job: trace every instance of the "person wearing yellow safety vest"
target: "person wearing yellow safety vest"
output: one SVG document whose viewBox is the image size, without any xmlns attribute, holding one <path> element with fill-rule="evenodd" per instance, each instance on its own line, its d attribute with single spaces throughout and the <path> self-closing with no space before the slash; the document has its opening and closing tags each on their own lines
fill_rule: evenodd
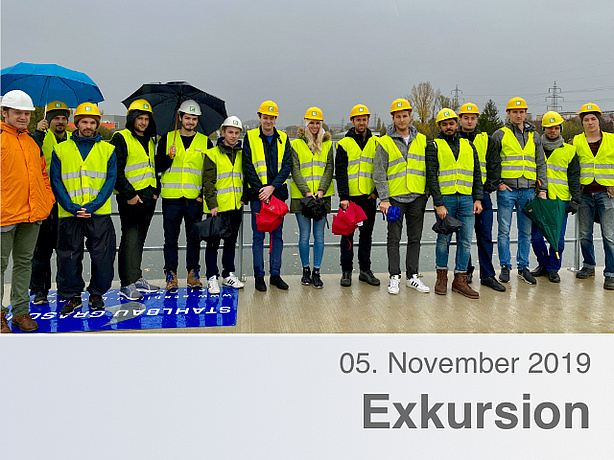
<svg viewBox="0 0 614 460">
<path fill-rule="evenodd" d="M 574 137 L 573 144 L 577 150 L 581 168 L 580 181 L 582 188 L 581 200 L 579 210 L 579 230 L 580 242 L 583 258 L 583 268 L 576 273 L 576 278 L 585 279 L 594 276 L 596 264 L 593 241 L 593 228 L 597 216 L 600 223 L 605 255 L 604 284 L 604 289 L 614 290 L 614 134 L 603 132 L 601 128 L 602 116 L 601 111 L 597 105 L 592 103 L 582 105 L 579 114 L 585 132 Z"/>
<path fill-rule="evenodd" d="M 204 134 L 196 131 L 201 110 L 199 104 L 193 100 L 185 100 L 179 108 L 178 115 L 181 126 L 179 131 L 171 131 L 159 140 L 155 160 L 156 172 L 161 174 L 161 190 L 164 234 L 164 251 L 166 286 L 167 292 L 176 292 L 178 288 L 177 270 L 178 266 L 178 242 L 182 221 L 184 221 L 187 244 L 186 252 L 187 286 L 194 289 L 203 288 L 199 273 L 200 267 L 200 240 L 192 232 L 193 225 L 202 219 L 203 210 L 202 189 L 202 175 L 205 152 L 214 146 Z"/>
<path fill-rule="evenodd" d="M 100 124 L 101 115 L 97 106 L 91 103 L 82 103 L 75 109 L 74 122 L 77 129 L 69 140 L 55 146 L 52 157 L 51 174 L 51 182 L 58 204 L 58 233 L 57 256 L 58 263 L 57 280 L 57 297 L 66 301 L 59 311 L 62 316 L 69 315 L 82 306 L 81 295 L 84 288 L 83 271 L 84 239 L 91 261 L 91 278 L 87 289 L 90 293 L 88 304 L 93 311 L 104 310 L 103 296 L 111 286 L 114 274 L 116 236 L 111 217 L 111 195 L 115 186 L 116 174 L 116 156 L 112 145 L 102 141 L 102 136 L 96 131 Z"/>
<path fill-rule="evenodd" d="M 58 213 L 57 204 L 54 205 L 48 218 L 42 223 L 32 261 L 32 276 L 30 282 L 30 294 L 34 296 L 33 305 L 48 304 L 47 294 L 51 286 L 51 259 L 57 240 L 57 231 Z M 70 114 L 70 110 L 64 102 L 54 101 L 47 104 L 45 118 L 38 122 L 35 132 L 31 135 L 41 147 L 47 166 L 47 174 L 51 165 L 51 159 L 54 146 L 70 138 L 71 133 L 66 128 Z"/>
<path fill-rule="evenodd" d="M 460 125 L 459 136 L 472 142 L 477 151 L 479 157 L 484 193 L 481 201 L 482 207 L 482 212 L 475 215 L 475 231 L 477 243 L 480 269 L 480 284 L 502 293 L 507 289 L 495 277 L 496 273 L 492 262 L 493 250 L 492 231 L 494 214 L 490 194 L 491 190 L 487 190 L 486 183 L 488 171 L 492 171 L 492 162 L 487 162 L 487 152 L 490 136 L 485 132 L 480 131 L 477 127 L 479 115 L 479 108 L 474 104 L 470 102 L 462 105 L 458 111 Z M 474 268 L 470 255 L 467 271 L 467 283 L 471 284 L 473 277 Z"/>
<path fill-rule="evenodd" d="M 435 140 L 428 143 L 426 150 L 427 184 L 432 197 L 438 220 L 442 220 L 448 215 L 462 222 L 462 227 L 456 232 L 457 238 L 456 261 L 452 290 L 472 299 L 478 299 L 480 294 L 467 284 L 467 268 L 470 254 L 475 214 L 480 214 L 482 210 L 481 200 L 483 196 L 482 176 L 478 152 L 472 143 L 458 135 L 458 116 L 451 108 L 442 108 L 437 115 L 436 122 L 440 130 Z M 435 294 L 447 295 L 447 284 L 449 249 L 452 234 L 437 234 L 436 259 L 437 279 L 435 287 Z"/>
<path fill-rule="evenodd" d="M 509 118 L 506 125 L 492 134 L 487 153 L 487 162 L 492 162 L 493 166 L 492 180 L 489 180 L 489 188 L 497 188 L 498 250 L 501 269 L 499 280 L 503 283 L 509 283 L 511 266 L 510 242 L 510 231 L 514 207 L 515 208 L 518 232 L 518 242 L 516 258 L 519 278 L 531 285 L 537 284 L 529 269 L 529 259 L 531 232 L 531 220 L 522 213 L 523 207 L 536 196 L 536 188 L 540 198 L 546 198 L 547 187 L 546 164 L 540 136 L 535 134 L 535 126 L 526 121 L 528 107 L 525 100 L 518 96 L 509 100 L 506 110 Z"/>
<path fill-rule="evenodd" d="M 407 99 L 396 99 L 391 105 L 392 124 L 387 127 L 387 134 L 379 139 L 374 162 L 374 180 L 380 200 L 380 210 L 387 216 L 390 205 L 400 208 L 401 217 L 394 222 L 388 222 L 387 249 L 389 278 L 388 293 L 398 295 L 401 276 L 399 249 L 404 219 L 407 223 L 407 231 L 408 239 L 406 255 L 406 286 L 423 293 L 430 293 L 430 288 L 424 284 L 418 275 L 419 271 L 420 242 L 427 199 L 426 190 L 426 164 L 425 160 L 426 138 L 410 123 L 412 108 Z"/>
<path fill-rule="evenodd" d="M 561 199 L 566 205 L 566 211 L 564 215 L 558 245 L 548 251 L 544 237 L 535 224 L 532 222 L 532 237 L 531 241 L 533 249 L 538 261 L 538 266 L 531 273 L 534 277 L 547 276 L 550 282 L 560 283 L 560 277 L 558 273 L 561 267 L 568 213 L 575 214 L 578 209 L 581 195 L 580 174 L 580 163 L 574 146 L 565 143 L 561 134 L 563 119 L 559 113 L 550 110 L 543 115 L 541 124 L 543 132 L 542 143 L 547 163 L 548 199 Z"/>
<path fill-rule="evenodd" d="M 312 197 L 317 200 L 322 200 L 328 213 L 331 208 L 331 197 L 334 191 L 333 183 L 334 161 L 333 148 L 330 133 L 323 131 L 323 111 L 317 107 L 309 107 L 306 112 L 304 118 L 306 126 L 298 129 L 297 138 L 291 142 L 293 148 L 292 157 L 292 181 L 290 185 L 291 199 L 290 212 L 295 213 L 299 230 L 299 251 L 303 272 L 301 280 L 301 285 L 312 285 L 316 288 L 323 288 L 320 271 L 324 250 L 324 232 L 326 219 L 315 220 L 302 214 L 301 198 Z M 312 225 L 314 238 L 313 255 L 313 274 L 310 268 L 310 237 Z"/>
<path fill-rule="evenodd" d="M 117 159 L 117 177 L 115 189 L 121 226 L 121 236 L 118 254 L 118 271 L 121 284 L 120 295 L 130 300 L 139 300 L 143 298 L 142 293 L 151 293 L 159 291 L 159 287 L 152 285 L 143 277 L 141 266 L 144 245 L 154 212 L 159 191 L 155 170 L 155 145 L 156 127 L 151 106 L 147 100 L 139 99 L 132 102 L 128 108 L 125 129 L 115 133 L 110 142 L 114 146 Z"/>
<path fill-rule="evenodd" d="M 203 179 L 203 194 L 206 207 L 205 212 L 214 216 L 219 216 L 226 221 L 230 230 L 230 236 L 224 238 L 222 261 L 223 268 L 222 275 L 222 285 L 238 289 L 243 288 L 244 284 L 235 274 L 235 246 L 242 220 L 243 204 L 243 187 L 242 144 L 240 137 L 243 128 L 240 119 L 235 116 L 230 116 L 224 120 L 221 127 L 222 135 L 217 141 L 216 147 L 208 150 L 204 162 Z M 218 263 L 218 251 L 221 237 L 216 236 L 208 238 L 205 252 L 206 274 L 208 281 L 208 293 L 213 294 L 220 294 L 220 289 L 218 282 L 219 272 Z"/>
<path fill-rule="evenodd" d="M 277 105 L 271 100 L 262 102 L 258 111 L 260 127 L 248 131 L 243 143 L 243 166 L 245 178 L 245 197 L 249 200 L 252 220 L 252 251 L 255 282 L 255 289 L 259 291 L 266 291 L 263 250 L 265 233 L 257 230 L 256 214 L 260 212 L 262 202 L 268 203 L 272 195 L 282 201 L 287 201 L 288 195 L 287 180 L 292 168 L 292 148 L 286 134 L 276 129 L 275 125 L 279 112 Z M 282 259 L 283 243 L 283 220 L 279 227 L 271 233 L 270 268 L 270 284 L 282 290 L 287 290 L 289 285 L 280 277 Z"/>
<path fill-rule="evenodd" d="M 350 120 L 354 125 L 336 145 L 335 164 L 335 173 L 338 193 L 340 201 L 339 206 L 347 210 L 350 200 L 361 207 L 366 214 L 367 218 L 359 228 L 358 258 L 360 271 L 359 280 L 374 286 L 380 286 L 380 280 L 376 278 L 371 270 L 371 257 L 372 235 L 375 221 L 377 193 L 373 179 L 374 160 L 377 144 L 377 139 L 368 127 L 370 116 L 367 106 L 358 103 L 351 109 Z M 341 286 L 351 286 L 351 279 L 353 267 L 353 233 L 341 237 L 340 246 L 341 253 L 340 260 L 342 271 Z"/>
</svg>

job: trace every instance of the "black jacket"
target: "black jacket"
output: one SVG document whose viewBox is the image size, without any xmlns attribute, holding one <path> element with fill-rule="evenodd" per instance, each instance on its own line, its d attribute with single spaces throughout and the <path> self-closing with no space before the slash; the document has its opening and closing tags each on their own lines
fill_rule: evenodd
<svg viewBox="0 0 614 460">
<path fill-rule="evenodd" d="M 204 159 L 203 174 L 203 197 L 207 205 L 210 210 L 218 206 L 217 197 L 217 191 L 215 187 L 215 183 L 217 179 L 217 165 L 207 154 Z M 226 154 L 233 165 L 234 165 L 238 154 L 240 154 L 242 147 L 242 143 L 240 139 L 234 147 L 230 147 L 224 144 L 224 138 L 220 137 L 217 141 L 217 147 L 219 148 L 220 152 Z"/>
</svg>

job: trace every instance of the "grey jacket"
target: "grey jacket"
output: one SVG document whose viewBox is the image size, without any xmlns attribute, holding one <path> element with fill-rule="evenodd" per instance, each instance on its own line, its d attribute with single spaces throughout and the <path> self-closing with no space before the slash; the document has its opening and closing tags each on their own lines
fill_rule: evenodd
<svg viewBox="0 0 614 460">
<path fill-rule="evenodd" d="M 388 160 L 388 154 L 384 148 L 378 142 L 374 162 L 374 180 L 378 195 L 381 201 L 389 201 L 390 197 L 389 192 L 387 176 Z M 387 134 L 391 137 L 401 153 L 406 160 L 408 153 L 412 141 L 416 138 L 418 131 L 413 125 L 409 124 L 410 142 L 407 146 L 404 140 L 396 131 L 393 123 L 387 126 Z M 393 197 L 396 201 L 408 203 L 412 201 L 422 194 L 412 193 Z"/>
<path fill-rule="evenodd" d="M 536 181 L 523 177 L 512 179 L 501 179 L 501 141 L 505 133 L 501 128 L 492 135 L 488 145 L 487 158 L 487 163 L 492 162 L 493 167 L 492 176 L 489 175 L 486 189 L 490 190 L 494 190 L 501 184 L 507 185 L 513 189 L 536 188 Z M 528 136 L 529 132 L 534 132 L 533 141 L 535 144 L 535 155 L 537 179 L 540 181 L 539 191 L 547 191 L 547 168 L 540 134 L 535 132 L 535 126 L 528 122 L 524 122 L 524 131 L 521 132 L 518 126 L 508 121 L 505 126 L 513 132 L 521 147 L 524 148 L 528 140 Z"/>
</svg>

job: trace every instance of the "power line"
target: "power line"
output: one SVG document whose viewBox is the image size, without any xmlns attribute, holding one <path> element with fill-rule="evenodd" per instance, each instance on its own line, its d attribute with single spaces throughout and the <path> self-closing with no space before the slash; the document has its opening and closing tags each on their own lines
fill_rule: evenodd
<svg viewBox="0 0 614 460">
<path fill-rule="evenodd" d="M 545 100 L 550 103 L 547 106 L 547 110 L 552 110 L 557 112 L 561 111 L 562 107 L 559 103 L 559 100 L 562 101 L 565 99 L 560 95 L 562 89 L 558 86 L 555 80 L 553 86 L 549 88 L 550 95 L 545 98 Z"/>
</svg>

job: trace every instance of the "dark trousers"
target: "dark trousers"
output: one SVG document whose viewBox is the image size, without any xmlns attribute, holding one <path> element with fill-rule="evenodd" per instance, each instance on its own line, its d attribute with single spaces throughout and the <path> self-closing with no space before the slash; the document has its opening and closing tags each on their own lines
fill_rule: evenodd
<svg viewBox="0 0 614 460">
<path fill-rule="evenodd" d="M 396 222 L 392 223 L 388 222 L 387 246 L 388 264 L 388 270 L 390 275 L 401 275 L 400 262 L 400 244 L 403 226 L 403 220 L 406 221 L 408 239 L 406 255 L 406 272 L 408 278 L 419 272 L 420 244 L 423 226 L 424 216 L 427 199 L 426 195 L 421 195 L 413 201 L 409 203 L 400 203 L 390 197 L 390 205 L 399 207 L 401 212 L 401 216 Z"/>
<path fill-rule="evenodd" d="M 121 285 L 124 286 L 134 283 L 142 277 L 141 265 L 144 246 L 148 231 L 154 212 L 156 204 L 156 200 L 141 197 L 142 203 L 137 202 L 135 205 L 129 205 L 124 197 L 117 196 L 118 208 L 121 225 L 121 236 L 118 257 L 118 269 Z"/>
<path fill-rule="evenodd" d="M 39 292 L 48 292 L 51 287 L 51 259 L 53 251 L 57 244 L 58 210 L 56 202 L 53 207 L 50 214 L 45 221 L 43 221 L 40 227 L 37 241 L 32 260 L 32 272 L 29 289 L 31 294 L 33 295 Z"/>
<path fill-rule="evenodd" d="M 372 235 L 375 221 L 376 209 L 376 199 L 369 199 L 369 195 L 362 195 L 360 196 L 351 196 L 350 200 L 362 208 L 367 216 L 367 220 L 363 221 L 363 225 L 358 228 L 359 233 L 358 256 L 359 267 L 361 271 L 366 271 L 370 270 L 371 264 L 370 255 L 371 257 Z M 343 271 L 346 272 L 352 271 L 353 267 L 354 249 L 353 242 L 354 232 L 349 235 L 341 237 L 340 245 L 341 249 L 340 263 Z"/>
<path fill-rule="evenodd" d="M 193 225 L 197 222 L 201 221 L 203 212 L 203 203 L 194 199 L 180 198 L 178 199 L 163 199 L 162 203 L 164 235 L 165 241 L 164 246 L 165 272 L 170 270 L 177 273 L 178 263 L 178 242 L 182 221 L 185 221 L 185 230 L 187 243 L 186 258 L 186 266 L 188 273 L 193 269 L 200 269 L 200 239 L 192 233 Z"/>
<path fill-rule="evenodd" d="M 106 215 L 101 216 L 93 215 L 89 218 L 69 217 L 59 219 L 58 228 L 57 260 L 58 264 L 57 278 L 58 296 L 63 299 L 80 296 L 85 286 L 82 274 L 83 270 L 84 241 L 90 256 L 91 264 L 91 277 L 87 291 L 93 295 L 102 295 L 110 289 L 114 274 L 114 267 L 116 240 L 115 230 L 110 216 Z"/>
<path fill-rule="evenodd" d="M 230 227 L 232 233 L 230 237 L 224 239 L 222 258 L 222 268 L 223 266 L 222 276 L 227 277 L 229 273 L 235 271 L 235 248 L 242 217 L 242 207 L 241 209 L 223 212 L 217 215 L 225 215 L 228 220 Z M 207 278 L 214 276 L 219 276 L 218 259 L 218 251 L 220 244 L 221 238 L 217 237 L 212 237 L 207 240 L 205 252 L 206 274 Z"/>
<path fill-rule="evenodd" d="M 494 244 L 492 240 L 493 214 L 494 215 L 491 198 L 489 193 L 484 193 L 482 201 L 483 212 L 475 215 L 475 229 L 480 269 L 480 279 L 485 279 L 496 275 L 492 260 Z M 469 258 L 468 271 L 473 272 L 474 268 L 471 257 Z"/>
</svg>

